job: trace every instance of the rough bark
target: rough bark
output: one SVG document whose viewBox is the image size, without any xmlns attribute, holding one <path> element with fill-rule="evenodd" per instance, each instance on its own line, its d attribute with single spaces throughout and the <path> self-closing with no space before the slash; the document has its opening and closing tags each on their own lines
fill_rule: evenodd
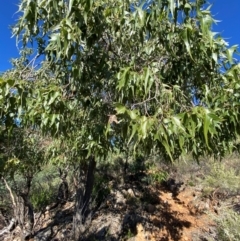
<svg viewBox="0 0 240 241">
<path fill-rule="evenodd" d="M 82 177 L 80 174 L 79 179 L 79 183 L 78 188 L 76 194 L 75 215 L 73 219 L 73 232 L 74 240 L 79 240 L 79 238 L 84 230 L 84 224 L 87 214 L 86 210 L 87 211 L 91 197 L 93 189 L 94 183 L 94 176 L 96 164 L 94 157 L 91 157 L 89 161 L 88 169 L 87 174 L 85 185 L 83 186 L 81 182 Z"/>
<path fill-rule="evenodd" d="M 16 220 L 14 218 L 10 221 L 9 225 L 1 230 L 0 231 L 0 239 L 3 235 L 8 234 L 15 228 L 16 224 Z"/>
<path fill-rule="evenodd" d="M 60 185 L 59 188 L 57 198 L 57 202 L 63 205 L 64 204 L 67 202 L 69 196 L 69 192 L 68 183 L 66 180 L 63 180 Z"/>
<path fill-rule="evenodd" d="M 25 216 L 24 235 L 25 238 L 32 235 L 32 231 L 34 223 L 34 212 L 32 204 L 29 199 L 29 196 L 27 195 L 21 195 L 21 196 L 23 200 L 25 208 L 26 207 L 25 211 L 26 210 Z"/>
<path fill-rule="evenodd" d="M 11 189 L 6 180 L 3 178 L 5 185 L 8 190 L 13 203 L 14 215 L 16 220 L 15 223 L 18 223 L 21 228 L 23 232 L 22 234 L 23 238 L 21 239 L 25 239 L 27 237 L 32 235 L 32 231 L 34 223 L 34 212 L 33 207 L 29 198 L 30 189 L 31 187 L 32 177 L 27 177 L 26 184 L 24 188 L 23 192 L 21 192 L 16 189 L 17 197 L 15 198 Z"/>
<path fill-rule="evenodd" d="M 22 236 L 24 240 L 32 236 L 32 232 L 34 224 L 34 212 L 32 203 L 31 203 L 29 195 L 31 187 L 32 180 L 32 176 L 28 176 L 27 178 L 26 176 L 26 184 L 24 189 L 23 192 L 19 191 L 18 194 L 19 198 L 18 199 L 18 205 L 20 209 L 19 212 L 20 217 L 18 218 L 21 220 L 20 225 L 23 231 Z"/>
</svg>

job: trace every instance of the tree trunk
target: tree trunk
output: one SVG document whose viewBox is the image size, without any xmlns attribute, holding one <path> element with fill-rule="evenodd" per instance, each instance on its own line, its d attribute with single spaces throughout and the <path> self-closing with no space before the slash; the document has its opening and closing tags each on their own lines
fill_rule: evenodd
<svg viewBox="0 0 240 241">
<path fill-rule="evenodd" d="M 94 157 L 91 157 L 89 161 L 89 162 L 85 186 L 83 186 L 81 181 L 82 177 L 80 173 L 78 187 L 76 194 L 75 213 L 75 215 L 73 219 L 73 232 L 74 240 L 79 240 L 79 239 L 81 235 L 84 231 L 84 223 L 87 217 L 87 211 L 92 193 L 94 184 L 94 175 L 96 164 Z"/>
<path fill-rule="evenodd" d="M 21 196 L 23 200 L 24 205 L 26 212 L 24 215 L 25 215 L 24 235 L 24 239 L 25 239 L 32 236 L 32 232 L 34 223 L 34 213 L 32 204 L 29 199 L 29 195 L 23 195 L 25 194 L 21 195 Z"/>
<path fill-rule="evenodd" d="M 16 222 L 20 227 L 22 231 L 22 240 L 24 240 L 32 235 L 32 231 L 34 223 L 34 212 L 32 204 L 29 198 L 30 189 L 31 187 L 32 177 L 27 177 L 26 185 L 23 192 L 16 190 L 17 197 L 15 198 L 12 191 L 10 187 L 5 179 L 3 179 L 6 186 L 10 194 L 10 196 L 12 200 L 15 218 L 16 218 Z"/>
<path fill-rule="evenodd" d="M 60 203 L 62 205 L 66 203 L 69 197 L 69 193 L 68 182 L 65 180 L 63 180 L 59 187 L 57 198 L 57 203 Z"/>
<path fill-rule="evenodd" d="M 26 238 L 30 238 L 32 236 L 32 232 L 34 224 L 34 212 L 32 203 L 31 203 L 29 195 L 31 187 L 32 181 L 32 176 L 28 176 L 27 178 L 26 176 L 26 184 L 23 192 L 20 191 L 18 195 L 19 195 L 19 207 L 23 206 L 21 216 L 22 214 L 21 220 L 22 218 L 22 227 L 23 233 L 22 235 L 24 240 L 26 240 Z"/>
</svg>

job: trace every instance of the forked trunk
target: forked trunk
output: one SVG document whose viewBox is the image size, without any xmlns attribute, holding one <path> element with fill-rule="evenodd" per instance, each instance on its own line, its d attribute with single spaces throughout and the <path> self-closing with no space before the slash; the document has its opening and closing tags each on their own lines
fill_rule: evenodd
<svg viewBox="0 0 240 241">
<path fill-rule="evenodd" d="M 32 231 L 34 223 L 34 212 L 32 204 L 29 197 L 30 189 L 31 187 L 32 177 L 28 177 L 27 180 L 26 185 L 23 192 L 20 191 L 16 189 L 17 198 L 16 196 L 16 199 L 13 194 L 12 190 L 5 179 L 3 179 L 6 186 L 10 194 L 12 201 L 14 211 L 15 221 L 16 219 L 15 224 L 19 225 L 22 231 L 22 240 L 24 240 L 32 235 Z"/>
</svg>

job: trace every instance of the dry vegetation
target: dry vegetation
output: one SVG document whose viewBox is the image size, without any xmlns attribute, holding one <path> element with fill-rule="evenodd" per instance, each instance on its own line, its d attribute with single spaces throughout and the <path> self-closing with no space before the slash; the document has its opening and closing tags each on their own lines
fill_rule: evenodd
<svg viewBox="0 0 240 241">
<path fill-rule="evenodd" d="M 187 240 L 224 240 L 240 240 L 240 219 L 239 212 L 240 192 L 239 172 L 240 168 L 239 157 L 235 155 L 225 159 L 220 162 L 205 158 L 198 164 L 189 158 L 184 162 L 177 162 L 172 165 L 163 163 L 159 165 L 159 159 L 156 157 L 151 160 L 131 161 L 128 166 L 128 174 L 124 173 L 124 162 L 118 157 L 104 164 L 98 165 L 93 193 L 88 217 L 83 226 L 81 240 L 126 240 L 130 241 L 139 240 L 166 240 L 170 241 Z M 61 182 L 56 166 L 48 166 L 34 178 L 31 194 L 31 200 L 36 211 L 34 225 L 34 240 L 71 240 L 72 222 L 74 207 L 74 197 L 73 172 L 69 171 L 67 179 L 70 189 L 69 199 L 66 203 L 55 205 L 59 186 Z M 8 192 L 2 183 L 1 188 L 1 233 L 9 224 L 12 217 L 11 206 Z M 18 226 L 1 235 L 1 240 L 20 240 Z"/>
</svg>

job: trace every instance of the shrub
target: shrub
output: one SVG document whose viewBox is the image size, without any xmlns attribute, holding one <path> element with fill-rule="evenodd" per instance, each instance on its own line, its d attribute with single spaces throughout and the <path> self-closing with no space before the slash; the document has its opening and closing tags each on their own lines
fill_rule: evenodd
<svg viewBox="0 0 240 241">
<path fill-rule="evenodd" d="M 213 163 L 211 168 L 210 173 L 205 176 L 205 180 L 203 182 L 204 190 L 210 192 L 218 188 L 219 191 L 228 192 L 228 193 L 235 194 L 239 192 L 240 188 L 240 177 L 237 173 L 235 169 L 232 167 L 230 167 L 223 163 Z"/>
<path fill-rule="evenodd" d="M 31 197 L 30 197 L 34 210 L 40 210 L 50 204 L 54 201 L 56 194 L 55 196 L 55 191 L 49 188 L 50 187 L 46 187 L 39 191 L 39 189 L 35 189 L 33 192 L 32 190 Z"/>
<path fill-rule="evenodd" d="M 213 216 L 213 218 L 216 224 L 217 228 L 217 240 L 222 241 L 235 241 L 240 240 L 240 215 L 231 209 L 227 208 L 223 208 L 218 216 L 217 215 Z"/>
</svg>

